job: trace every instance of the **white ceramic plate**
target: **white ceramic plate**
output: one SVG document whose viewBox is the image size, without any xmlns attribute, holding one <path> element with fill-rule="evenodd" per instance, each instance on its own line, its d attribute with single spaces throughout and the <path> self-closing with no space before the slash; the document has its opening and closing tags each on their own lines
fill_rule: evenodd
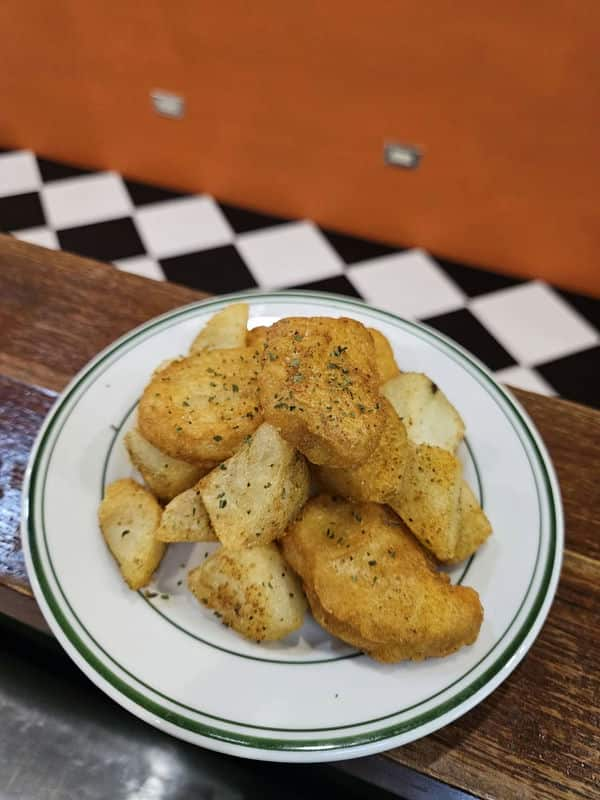
<svg viewBox="0 0 600 800">
<path fill-rule="evenodd" d="M 291 291 L 279 293 L 248 293 L 196 304 L 172 311 L 131 331 L 97 356 L 69 385 L 46 420 L 34 447 L 25 481 L 22 532 L 29 576 L 38 602 L 52 630 L 70 656 L 99 687 L 131 712 L 166 732 L 208 748 L 245 757 L 284 761 L 328 761 L 361 756 L 397 746 L 428 734 L 468 711 L 497 687 L 525 656 L 547 616 L 559 576 L 563 544 L 562 510 L 556 478 L 544 446 L 526 413 L 475 358 L 438 332 L 348 299 L 331 295 Z M 460 452 L 467 476 L 493 524 L 494 534 L 470 561 L 451 570 L 452 579 L 475 587 L 486 611 L 478 642 L 447 658 L 382 666 L 327 635 L 310 618 L 300 633 L 281 642 L 258 645 L 241 639 L 196 602 L 185 588 L 185 573 L 211 550 L 213 545 L 173 545 L 155 577 L 152 598 L 127 590 L 99 532 L 95 513 L 106 483 L 132 473 L 123 448 L 123 435 L 133 423 L 136 402 L 155 365 L 186 350 L 194 335 L 209 317 L 234 298 L 251 303 L 251 325 L 268 324 L 285 315 L 349 316 L 380 329 L 391 341 L 402 369 L 424 371 L 440 385 L 465 419 L 468 437 Z"/>
</svg>

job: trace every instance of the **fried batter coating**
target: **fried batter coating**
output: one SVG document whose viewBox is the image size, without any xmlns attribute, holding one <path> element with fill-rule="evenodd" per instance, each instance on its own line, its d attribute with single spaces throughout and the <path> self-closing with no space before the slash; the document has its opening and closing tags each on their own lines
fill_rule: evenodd
<svg viewBox="0 0 600 800">
<path fill-rule="evenodd" d="M 436 571 L 430 559 L 397 516 L 383 506 L 371 503 L 356 504 L 322 495 L 307 502 L 300 518 L 291 526 L 282 543 L 283 556 L 303 580 L 311 603 L 318 621 L 335 635 L 363 649 L 376 660 L 387 662 L 447 655 L 476 640 L 484 614 L 477 593 L 471 588 L 451 585 L 447 576 Z"/>
<path fill-rule="evenodd" d="M 246 346 L 255 348 L 262 352 L 266 343 L 267 333 L 270 327 L 266 326 L 257 326 L 247 331 L 246 336 Z"/>
<path fill-rule="evenodd" d="M 378 446 L 366 462 L 356 467 L 342 469 L 322 466 L 315 468 L 316 477 L 320 484 L 333 494 L 337 494 L 356 501 L 370 501 L 386 503 L 394 498 L 400 490 L 409 454 L 408 441 L 405 427 L 388 401 L 383 396 L 380 400 L 386 423 Z"/>
<path fill-rule="evenodd" d="M 269 328 L 262 358 L 263 368 L 259 377 L 260 399 L 265 419 L 280 430 L 281 434 L 313 463 L 337 467 L 348 467 L 365 462 L 378 445 L 385 423 L 378 390 L 379 376 L 375 362 L 375 348 L 372 336 L 362 324 L 352 319 L 312 318 L 284 318 Z"/>
<path fill-rule="evenodd" d="M 138 413 L 138 424 L 141 434 L 156 447 L 174 458 L 197 464 L 209 461 L 218 462 L 230 457 L 263 421 L 259 407 L 257 378 L 260 367 L 259 357 L 256 349 L 243 347 L 220 350 L 203 350 L 198 354 L 174 362 L 153 376 L 140 401 Z"/>
<path fill-rule="evenodd" d="M 374 342 L 376 363 L 380 377 L 380 385 L 400 374 L 400 370 L 395 360 L 394 354 L 390 343 L 383 333 L 374 328 L 368 328 Z"/>
</svg>

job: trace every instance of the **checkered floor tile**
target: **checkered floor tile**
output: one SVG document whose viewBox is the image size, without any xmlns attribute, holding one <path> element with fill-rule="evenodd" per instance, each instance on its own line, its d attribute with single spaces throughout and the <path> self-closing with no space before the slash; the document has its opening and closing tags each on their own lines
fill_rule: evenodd
<svg viewBox="0 0 600 800">
<path fill-rule="evenodd" d="M 542 282 L 522 280 L 435 257 L 417 249 L 409 250 L 357 238 L 319 227 L 312 222 L 268 215 L 220 202 L 208 195 L 192 195 L 130 180 L 114 172 L 87 170 L 42 158 L 28 151 L 0 151 L 0 231 L 45 247 L 66 250 L 112 263 L 118 268 L 157 280 L 170 280 L 218 294 L 252 287 L 317 289 L 354 296 L 411 319 L 422 320 L 453 338 L 481 359 L 506 383 L 600 407 L 600 384 L 596 378 L 600 364 L 600 300 L 556 289 Z"/>
</svg>

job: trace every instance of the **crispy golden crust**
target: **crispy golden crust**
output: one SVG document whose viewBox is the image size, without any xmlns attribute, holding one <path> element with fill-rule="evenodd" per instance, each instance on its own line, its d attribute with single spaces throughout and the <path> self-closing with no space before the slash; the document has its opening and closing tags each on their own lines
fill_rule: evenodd
<svg viewBox="0 0 600 800">
<path fill-rule="evenodd" d="M 188 575 L 188 586 L 199 601 L 215 611 L 224 623 L 242 635 L 255 641 L 276 640 L 284 637 L 302 625 L 306 608 L 306 602 L 299 581 L 289 568 L 274 544 L 249 549 L 233 550 L 219 549 Z"/>
<path fill-rule="evenodd" d="M 193 487 L 176 496 L 165 508 L 162 514 L 160 525 L 155 534 L 158 540 L 164 542 L 195 542 L 218 541 L 202 499 L 198 488 Z"/>
<path fill-rule="evenodd" d="M 194 340 L 190 348 L 190 356 L 205 349 L 217 349 L 238 348 L 246 346 L 246 332 L 249 308 L 246 303 L 230 304 L 219 312 L 212 316 Z"/>
<path fill-rule="evenodd" d="M 262 352 L 266 344 L 267 333 L 270 327 L 265 326 L 258 326 L 247 331 L 246 336 L 246 346 L 255 348 Z"/>
<path fill-rule="evenodd" d="M 137 429 L 132 429 L 125 435 L 125 444 L 132 463 L 138 469 L 151 492 L 162 502 L 168 502 L 187 489 L 191 488 L 200 478 L 214 468 L 215 462 L 194 465 L 172 458 L 159 450 L 146 440 Z"/>
<path fill-rule="evenodd" d="M 400 516 L 420 542 L 441 561 L 447 561 L 454 558 L 458 539 L 459 521 L 459 499 L 462 480 L 462 470 L 460 462 L 452 453 L 438 447 L 410 443 L 408 461 L 400 492 L 388 503 Z"/>
<path fill-rule="evenodd" d="M 311 603 L 317 598 L 316 615 L 323 626 L 345 640 L 366 650 L 375 659 L 388 662 L 447 655 L 476 640 L 483 615 L 477 592 L 469 588 L 452 586 L 445 575 L 436 572 L 430 559 L 397 517 L 384 507 L 373 503 L 353 504 L 323 496 L 310 500 L 298 521 L 292 525 L 282 541 L 283 554 L 304 581 Z"/>
<path fill-rule="evenodd" d="M 385 420 L 381 407 L 378 389 L 379 379 L 375 361 L 375 349 L 372 337 L 363 325 L 351 319 L 309 318 L 285 318 L 269 328 L 262 358 L 263 368 L 259 377 L 260 397 L 265 419 L 281 431 L 282 435 L 314 463 L 338 467 L 348 467 L 364 462 L 376 448 L 383 431 Z"/>
<path fill-rule="evenodd" d="M 386 337 L 378 330 L 373 328 L 368 328 L 373 340 L 375 347 L 375 357 L 380 379 L 380 385 L 400 374 L 400 370 L 395 360 L 394 354 L 390 343 Z"/>
<path fill-rule="evenodd" d="M 203 350 L 199 354 L 174 362 L 154 376 L 145 390 L 139 405 L 139 428 L 142 435 L 156 447 L 174 458 L 192 463 L 219 462 L 231 456 L 262 421 L 258 400 L 257 378 L 260 366 L 257 350 L 250 348 L 234 348 L 222 350 Z"/>
<path fill-rule="evenodd" d="M 387 400 L 382 396 L 381 405 L 386 421 L 379 444 L 366 462 L 355 467 L 343 469 L 321 466 L 314 469 L 319 484 L 333 494 L 338 494 L 356 501 L 370 501 L 385 503 L 394 498 L 400 490 L 409 454 L 407 434 L 403 424 Z"/>
<path fill-rule="evenodd" d="M 485 542 L 492 532 L 491 524 L 480 506 L 468 484 L 462 480 L 459 504 L 459 527 L 455 553 L 448 563 L 457 563 L 469 557 Z"/>
<path fill-rule="evenodd" d="M 233 456 L 200 481 L 198 487 L 214 528 L 221 543 L 228 548 L 263 546 L 283 534 L 288 524 L 298 513 L 308 498 L 310 489 L 310 475 L 306 461 L 269 423 L 263 423 L 248 442 Z"/>
<path fill-rule="evenodd" d="M 109 484 L 98 510 L 98 515 L 101 531 L 108 547 L 117 562 L 123 577 L 131 589 L 136 590 L 146 585 L 159 564 L 165 551 L 165 545 L 155 539 L 155 534 L 160 522 L 162 509 L 151 493 L 132 479 L 122 479 Z"/>
</svg>

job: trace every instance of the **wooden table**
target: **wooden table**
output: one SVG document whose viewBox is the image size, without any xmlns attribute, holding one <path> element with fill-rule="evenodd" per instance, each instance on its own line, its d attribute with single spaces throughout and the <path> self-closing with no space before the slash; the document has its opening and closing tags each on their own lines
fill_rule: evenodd
<svg viewBox="0 0 600 800">
<path fill-rule="evenodd" d="M 548 621 L 524 662 L 489 698 L 456 722 L 430 736 L 386 754 L 385 758 L 478 796 L 488 798 L 600 798 L 600 413 L 571 403 L 514 390 L 536 423 L 554 460 L 562 490 L 566 519 L 566 549 L 561 582 Z M 44 624 L 30 593 L 18 533 L 20 486 L 32 441 L 57 392 L 96 352 L 128 329 L 161 312 L 202 297 L 200 293 L 175 285 L 148 281 L 101 264 L 62 253 L 54 253 L 0 235 L 0 611 L 42 628 Z"/>
</svg>

